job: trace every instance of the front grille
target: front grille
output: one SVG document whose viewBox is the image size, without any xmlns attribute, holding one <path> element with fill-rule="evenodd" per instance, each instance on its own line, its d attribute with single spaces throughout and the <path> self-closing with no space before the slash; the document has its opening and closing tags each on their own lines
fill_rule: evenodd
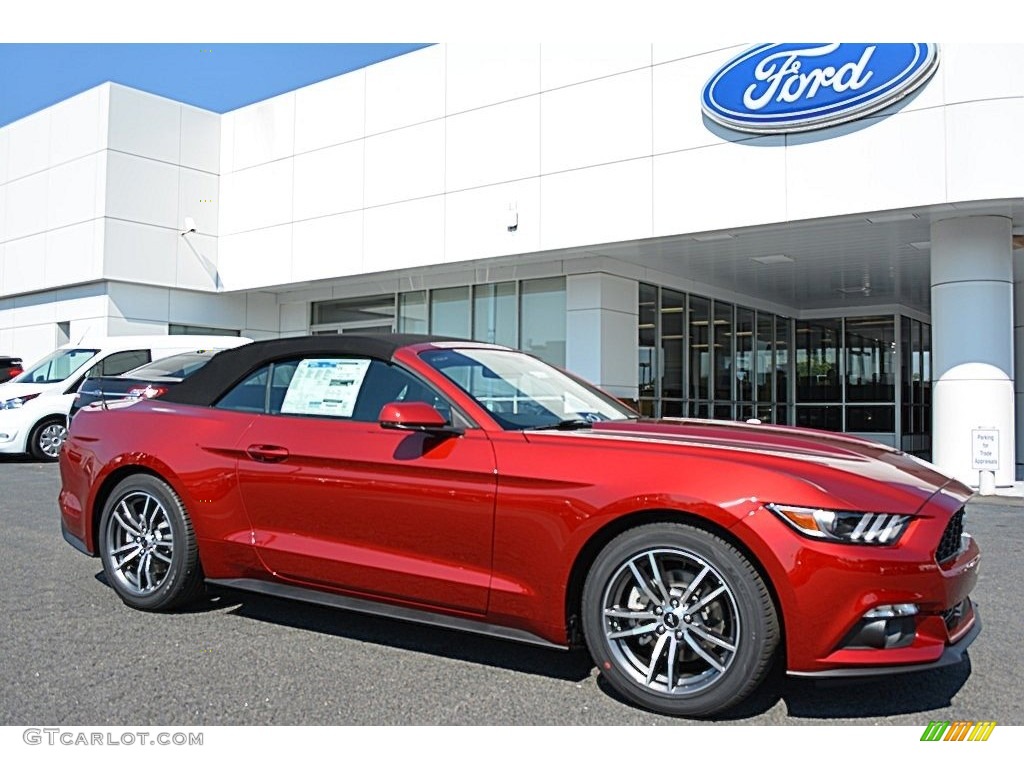
<svg viewBox="0 0 1024 768">
<path fill-rule="evenodd" d="M 944 562 L 952 558 L 959 552 L 962 533 L 963 535 L 965 509 L 961 507 L 950 520 L 944 532 L 936 552 L 936 560 L 940 563 Z"/>
</svg>

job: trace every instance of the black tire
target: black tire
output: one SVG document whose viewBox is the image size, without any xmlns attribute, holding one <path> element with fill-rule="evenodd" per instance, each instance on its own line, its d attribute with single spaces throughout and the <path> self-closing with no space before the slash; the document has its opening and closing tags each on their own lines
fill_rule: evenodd
<svg viewBox="0 0 1024 768">
<path fill-rule="evenodd" d="M 55 415 L 44 418 L 32 428 L 27 443 L 27 450 L 33 458 L 42 461 L 53 462 L 58 460 L 60 451 L 67 436 L 67 418 Z"/>
<path fill-rule="evenodd" d="M 610 542 L 598 555 L 586 579 L 582 601 L 582 623 L 589 651 L 606 681 L 625 698 L 646 709 L 668 715 L 706 717 L 728 710 L 749 696 L 765 678 L 779 641 L 779 625 L 774 603 L 757 570 L 742 553 L 724 539 L 706 531 L 682 524 L 660 523 L 631 528 Z M 653 579 L 656 564 L 659 580 Z"/>
<path fill-rule="evenodd" d="M 203 590 L 203 578 L 195 535 L 188 514 L 179 498 L 167 483 L 149 474 L 135 474 L 124 479 L 113 489 L 104 507 L 100 523 L 98 546 L 108 582 L 126 605 L 145 611 L 168 611 L 195 599 Z"/>
</svg>

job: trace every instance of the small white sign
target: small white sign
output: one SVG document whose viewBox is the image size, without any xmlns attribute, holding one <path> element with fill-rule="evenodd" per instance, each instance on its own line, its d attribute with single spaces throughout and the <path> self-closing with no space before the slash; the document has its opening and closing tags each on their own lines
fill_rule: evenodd
<svg viewBox="0 0 1024 768">
<path fill-rule="evenodd" d="M 972 469 L 978 470 L 999 471 L 999 431 L 994 429 L 973 429 L 972 434 Z"/>
</svg>

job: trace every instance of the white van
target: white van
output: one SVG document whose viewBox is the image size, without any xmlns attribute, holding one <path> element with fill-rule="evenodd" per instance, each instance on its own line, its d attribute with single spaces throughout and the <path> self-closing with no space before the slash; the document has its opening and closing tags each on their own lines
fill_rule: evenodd
<svg viewBox="0 0 1024 768">
<path fill-rule="evenodd" d="M 169 335 L 165 336 L 129 336 L 97 338 L 74 344 L 65 344 L 11 380 L 0 385 L 0 454 L 28 453 L 42 461 L 56 461 L 67 434 L 67 417 L 79 386 L 86 376 L 118 375 L 152 361 L 183 352 L 205 349 L 226 349 L 252 342 L 248 337 Z"/>
</svg>

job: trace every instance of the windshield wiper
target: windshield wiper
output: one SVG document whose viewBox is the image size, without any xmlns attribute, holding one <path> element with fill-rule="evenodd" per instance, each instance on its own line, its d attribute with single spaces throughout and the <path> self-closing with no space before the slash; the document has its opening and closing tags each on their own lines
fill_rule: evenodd
<svg viewBox="0 0 1024 768">
<path fill-rule="evenodd" d="M 593 426 L 593 422 L 583 419 L 567 419 L 555 423 L 526 427 L 525 429 L 534 431 L 547 430 L 560 430 L 565 431 L 583 429 L 588 429 Z"/>
</svg>

